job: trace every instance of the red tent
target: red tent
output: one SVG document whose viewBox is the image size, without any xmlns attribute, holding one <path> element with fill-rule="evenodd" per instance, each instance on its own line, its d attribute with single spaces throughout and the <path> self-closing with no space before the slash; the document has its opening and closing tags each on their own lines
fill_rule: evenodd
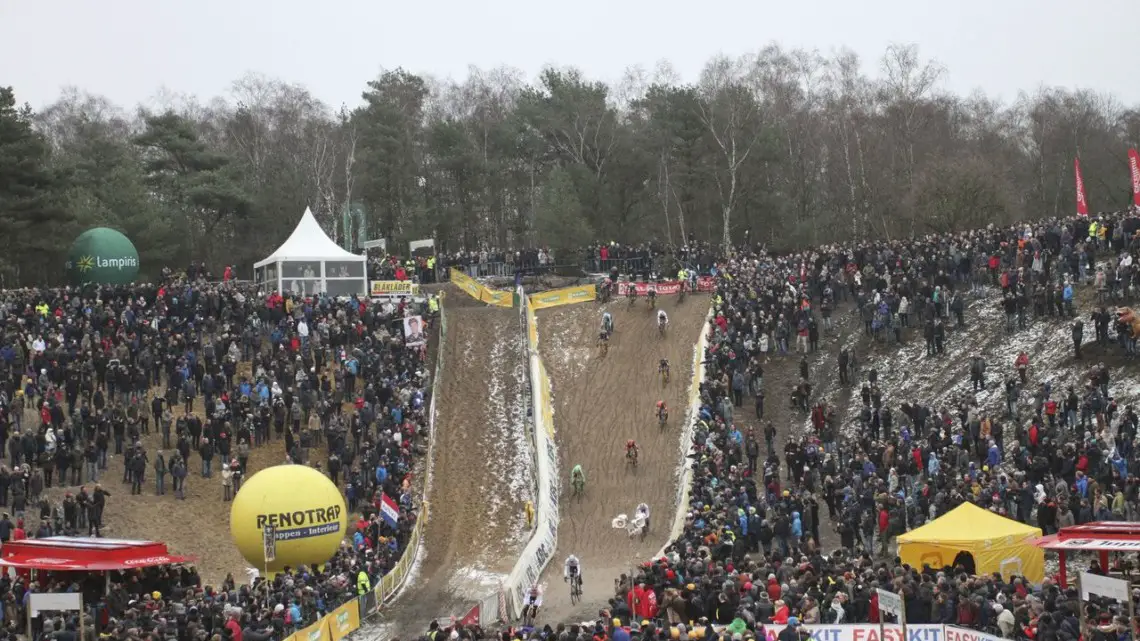
<svg viewBox="0 0 1140 641">
<path fill-rule="evenodd" d="M 74 571 L 108 571 L 188 562 L 193 561 L 192 557 L 171 554 L 164 543 L 145 541 L 98 538 L 57 536 L 40 539 L 29 539 L 6 542 L 0 550 L 0 565 L 24 569 Z"/>
</svg>

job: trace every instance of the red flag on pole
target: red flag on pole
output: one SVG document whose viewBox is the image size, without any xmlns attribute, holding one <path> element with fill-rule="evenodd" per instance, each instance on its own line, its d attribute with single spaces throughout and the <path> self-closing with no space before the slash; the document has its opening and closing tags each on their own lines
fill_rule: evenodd
<svg viewBox="0 0 1140 641">
<path fill-rule="evenodd" d="M 1074 162 L 1075 172 L 1077 215 L 1088 217 L 1089 213 L 1084 183 L 1079 162 L 1079 158 L 1075 158 Z"/>
<path fill-rule="evenodd" d="M 1132 189 L 1135 205 L 1140 207 L 1140 155 L 1135 148 L 1129 149 L 1129 164 L 1130 168 Z"/>
</svg>

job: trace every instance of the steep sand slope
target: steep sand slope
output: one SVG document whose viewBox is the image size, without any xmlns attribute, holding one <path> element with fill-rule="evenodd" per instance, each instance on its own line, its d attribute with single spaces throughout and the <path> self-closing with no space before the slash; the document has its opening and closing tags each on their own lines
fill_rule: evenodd
<svg viewBox="0 0 1140 641">
<path fill-rule="evenodd" d="M 594 347 L 603 307 L 595 304 L 573 305 L 537 312 L 540 350 L 552 381 L 555 427 L 563 477 L 558 548 L 542 581 L 546 584 L 544 619 L 559 620 L 595 613 L 613 594 L 614 580 L 636 563 L 646 560 L 665 543 L 675 508 L 675 472 L 677 468 L 679 431 L 692 375 L 692 356 L 710 303 L 707 296 L 689 297 L 680 305 L 673 296 L 661 298 L 661 306 L 669 313 L 670 324 L 666 337 L 658 337 L 655 318 L 643 299 L 631 310 L 625 301 L 616 301 L 604 307 L 614 314 L 615 330 L 607 357 L 601 358 Z M 629 539 L 624 531 L 611 528 L 611 520 L 619 514 L 631 515 L 640 501 L 651 506 L 651 528 L 644 540 Z M 562 581 L 563 562 L 571 552 L 579 556 L 585 568 L 582 603 L 571 607 L 568 588 Z M 583 500 L 572 500 L 568 474 L 575 464 L 582 464 L 588 482 Z M 632 437 L 641 447 L 640 463 L 635 470 L 624 462 L 624 443 Z M 655 401 L 664 399 L 672 410 L 669 424 L 662 432 L 655 417 Z M 664 357 L 671 362 L 672 378 L 664 389 L 657 373 L 657 362 Z"/>
</svg>

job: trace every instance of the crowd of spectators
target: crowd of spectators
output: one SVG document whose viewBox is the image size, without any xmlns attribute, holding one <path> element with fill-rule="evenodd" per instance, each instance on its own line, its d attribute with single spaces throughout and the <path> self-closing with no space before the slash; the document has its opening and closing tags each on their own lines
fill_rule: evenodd
<svg viewBox="0 0 1140 641">
<path fill-rule="evenodd" d="M 82 590 L 89 595 L 88 638 L 207 640 L 279 640 L 326 614 L 390 571 L 403 554 L 418 514 L 412 471 L 426 449 L 431 377 L 426 346 L 404 346 L 402 317 L 420 313 L 430 322 L 432 308 L 403 300 L 392 302 L 258 294 L 232 282 L 209 283 L 199 269 L 192 275 L 166 273 L 158 285 L 0 291 L 0 439 L 7 455 L 0 467 L 0 539 L 6 541 L 32 536 L 100 534 L 104 521 L 117 507 L 105 475 L 115 458 L 122 457 L 124 492 L 168 494 L 171 502 L 184 498 L 188 483 L 217 483 L 219 501 L 233 497 L 254 458 L 266 464 L 288 463 L 318 467 L 344 490 L 350 510 L 363 514 L 334 558 L 323 566 L 294 568 L 253 585 L 230 576 L 220 584 L 206 586 L 192 567 L 169 566 L 113 573 L 109 596 L 100 578 L 40 571 L 35 590 Z M 30 577 L 22 573 L 0 579 L 7 633 L 21 632 Z M 48 637 L 71 641 L 80 622 L 76 617 L 49 617 L 39 623 Z M 392 527 L 374 509 L 382 493 L 398 501 L 401 517 Z M 115 531 L 116 538 L 139 538 L 136 532 Z"/>
<path fill-rule="evenodd" d="M 1083 385 L 1050 390 L 1047 372 L 1019 378 L 1011 366 L 1001 384 L 1007 399 L 1002 412 L 988 412 L 971 393 L 942 406 L 933 399 L 912 399 L 893 407 L 883 401 L 874 367 L 858 368 L 854 354 L 842 351 L 837 362 L 811 362 L 819 332 L 829 332 L 836 309 L 847 300 L 868 333 L 896 341 L 921 330 L 931 358 L 942 357 L 945 332 L 959 331 L 970 291 L 993 285 L 1024 330 L 1026 313 L 1075 318 L 1072 288 L 1086 282 L 1104 288 L 1102 274 L 1112 274 L 1115 294 L 1130 295 L 1140 219 L 1121 214 L 1099 220 L 1057 220 L 904 241 L 838 245 L 779 257 L 745 249 L 724 262 L 714 303 L 717 308 L 705 362 L 707 370 L 693 443 L 694 482 L 683 534 L 660 559 L 647 563 L 636 576 L 624 576 L 612 613 L 622 620 L 680 624 L 701 620 L 742 626 L 732 637 L 750 638 L 766 623 L 878 623 L 876 587 L 906 595 L 907 623 L 946 623 L 988 630 L 1009 638 L 1076 639 L 1079 598 L 1048 579 L 1037 586 L 1018 576 L 976 576 L 968 563 L 938 568 L 904 566 L 893 553 L 892 537 L 938 517 L 966 501 L 1052 532 L 1065 524 L 1132 518 L 1138 511 L 1137 414 L 1114 403 L 1106 368 L 1094 365 Z M 811 430 L 764 421 L 764 365 L 781 356 L 800 360 L 801 381 L 793 390 L 771 390 L 778 403 L 789 393 Z M 861 410 L 840 425 L 835 409 L 811 397 L 810 367 L 825 367 L 862 399 Z M 1125 611 L 1102 608 L 1093 612 L 1093 620 L 1114 639 Z M 739 428 L 735 415 L 747 395 L 755 399 L 755 427 Z M 838 549 L 824 550 L 823 533 L 839 538 Z M 1033 304 L 1047 291 L 1049 304 Z"/>
<path fill-rule="evenodd" d="M 952 399 L 910 399 L 894 405 L 884 402 L 876 368 L 862 363 L 853 350 L 841 349 L 838 359 L 816 355 L 820 338 L 835 331 L 835 313 L 850 313 L 872 339 L 897 344 L 921 335 L 930 359 L 946 358 L 945 337 L 978 321 L 967 316 L 968 302 L 981 297 L 1005 311 L 1010 333 L 1025 331 L 1032 319 L 1053 317 L 1072 324 L 1075 357 L 1081 358 L 1084 319 L 1094 323 L 1097 343 L 1108 344 L 1110 328 L 1125 354 L 1136 350 L 1128 323 L 1115 322 L 1111 306 L 1135 297 L 1140 219 L 1127 212 L 1090 219 L 1060 219 L 907 240 L 840 244 L 779 256 L 751 246 L 716 260 L 715 318 L 705 356 L 706 375 L 692 444 L 693 484 L 682 535 L 662 556 L 619 578 L 614 598 L 595 624 L 502 631 L 502 638 L 536 635 L 565 640 L 688 639 L 694 625 L 715 624 L 703 637 L 740 641 L 765 638 L 764 626 L 785 625 L 780 640 L 806 639 L 802 624 L 880 622 L 877 587 L 905 595 L 908 623 L 944 623 L 974 628 L 1009 638 L 1078 641 L 1080 608 L 1086 607 L 1093 639 L 1130 639 L 1126 604 L 1082 603 L 1071 586 L 1063 590 L 1052 577 L 1037 585 L 1018 575 L 978 575 L 966 556 L 947 567 L 909 567 L 894 554 L 894 536 L 939 517 L 966 501 L 1052 532 L 1066 525 L 1098 520 L 1135 520 L 1140 511 L 1140 448 L 1135 447 L 1140 419 L 1131 408 L 1117 406 L 1104 363 L 1093 364 L 1069 387 L 1054 386 L 1050 373 L 1014 366 L 987 380 L 985 362 L 970 358 L 959 365 L 979 380 L 971 393 Z M 812 396 L 812 369 L 823 368 L 862 402 L 841 424 L 838 410 Z M 776 359 L 799 361 L 799 381 L 790 389 L 767 390 L 763 368 L 777 366 Z M 796 406 L 796 423 L 777 426 L 764 417 L 769 391 L 774 401 Z M 988 387 L 1002 392 L 1000 409 L 983 406 L 976 393 Z M 483 630 L 457 628 L 452 638 L 479 638 Z M 1089 292 L 1083 307 L 1074 298 L 1079 288 Z"/>
<path fill-rule="evenodd" d="M 532 248 L 509 250 L 493 250 L 463 251 L 441 254 L 438 263 L 441 269 L 456 268 L 473 277 L 511 277 L 518 273 L 532 274 L 551 271 L 558 267 L 573 267 L 592 274 L 608 273 L 614 270 L 646 279 L 671 275 L 682 264 L 707 270 L 718 257 L 712 244 L 691 237 L 684 243 L 676 247 L 657 242 L 649 242 L 632 244 L 615 242 L 590 244 L 573 251 L 558 254 L 551 248 Z"/>
</svg>

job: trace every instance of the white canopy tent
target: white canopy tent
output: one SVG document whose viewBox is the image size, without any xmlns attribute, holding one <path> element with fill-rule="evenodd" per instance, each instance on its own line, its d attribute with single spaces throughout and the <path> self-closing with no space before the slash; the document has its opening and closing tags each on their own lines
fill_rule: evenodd
<svg viewBox="0 0 1140 641">
<path fill-rule="evenodd" d="M 306 208 L 297 226 L 287 240 L 272 255 L 254 264 L 255 280 L 260 290 L 307 295 L 325 293 L 331 296 L 364 296 L 368 291 L 366 257 L 348 252 L 331 240 L 317 222 L 310 209 Z"/>
</svg>

